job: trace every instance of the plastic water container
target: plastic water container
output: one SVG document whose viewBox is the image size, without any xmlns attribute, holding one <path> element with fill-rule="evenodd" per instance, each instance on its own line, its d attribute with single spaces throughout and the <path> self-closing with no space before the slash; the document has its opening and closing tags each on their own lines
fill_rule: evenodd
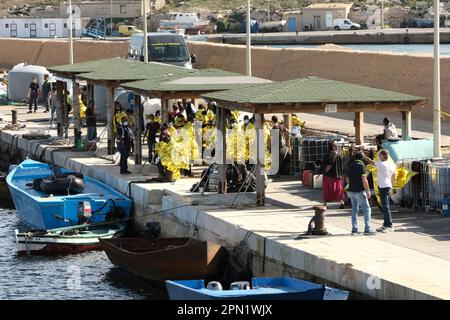
<svg viewBox="0 0 450 320">
<path fill-rule="evenodd" d="M 321 174 L 317 175 L 314 175 L 313 178 L 313 188 L 316 189 L 321 189 L 323 186 L 323 175 Z"/>
<path fill-rule="evenodd" d="M 307 186 L 312 187 L 313 185 L 313 171 L 311 170 L 304 170 L 303 173 L 302 178 L 302 182 L 303 186 Z"/>
<path fill-rule="evenodd" d="M 450 196 L 447 196 L 447 195 L 443 197 L 442 204 L 442 210 L 443 208 L 442 214 L 443 216 L 450 217 Z"/>
</svg>

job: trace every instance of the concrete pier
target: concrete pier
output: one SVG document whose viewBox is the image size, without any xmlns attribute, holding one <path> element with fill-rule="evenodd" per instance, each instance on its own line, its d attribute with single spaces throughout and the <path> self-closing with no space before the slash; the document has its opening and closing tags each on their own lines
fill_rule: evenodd
<svg viewBox="0 0 450 320">
<path fill-rule="evenodd" d="M 44 130 L 48 127 L 47 122 L 29 118 L 43 118 L 43 114 L 23 115 L 25 108 L 19 109 L 19 120 L 28 119 L 25 129 L 18 131 L 2 130 L 0 134 L 1 149 L 20 153 L 20 157 L 29 157 L 63 166 L 99 180 L 132 197 L 134 201 L 135 226 L 140 229 L 150 220 L 161 222 L 164 235 L 177 236 L 189 236 L 195 234 L 201 239 L 215 241 L 230 248 L 238 248 L 243 262 L 248 262 L 255 275 L 289 275 L 323 282 L 351 290 L 352 296 L 379 299 L 450 299 L 450 221 L 448 217 L 394 207 L 394 218 L 395 232 L 370 236 L 351 236 L 350 209 L 338 209 L 332 206 L 326 213 L 326 228 L 332 235 L 321 237 L 297 237 L 307 230 L 308 223 L 313 214 L 312 207 L 321 202 L 321 191 L 303 187 L 300 182 L 292 178 L 271 181 L 266 192 L 267 204 L 264 208 L 254 206 L 254 194 L 242 195 L 234 202 L 236 195 L 192 195 L 187 191 L 197 179 L 182 179 L 174 183 L 147 183 L 148 179 L 156 175 L 156 168 L 147 165 L 141 174 L 136 173 L 141 169 L 130 160 L 130 168 L 135 174 L 127 176 L 120 175 L 118 166 L 109 158 L 101 156 L 104 150 L 100 149 L 97 156 L 92 152 L 71 152 L 70 145 L 60 146 L 51 145 L 57 140 L 54 129 L 48 131 L 53 137 L 46 140 L 26 140 L 20 135 L 34 131 Z M 373 227 L 379 227 L 382 223 L 382 214 L 374 208 Z M 0 107 L 0 111 L 8 121 L 11 107 Z M 364 226 L 361 218 L 359 224 Z"/>
<path fill-rule="evenodd" d="M 433 29 L 412 28 L 406 29 L 380 29 L 327 31 L 295 32 L 269 33 L 258 33 L 252 35 L 252 45 L 320 45 L 332 43 L 340 45 L 349 44 L 433 44 Z M 241 34 L 225 34 L 223 35 L 212 35 L 208 36 L 208 41 L 218 43 L 245 45 L 245 35 Z M 450 28 L 442 28 L 441 35 L 441 44 L 450 43 Z"/>
</svg>

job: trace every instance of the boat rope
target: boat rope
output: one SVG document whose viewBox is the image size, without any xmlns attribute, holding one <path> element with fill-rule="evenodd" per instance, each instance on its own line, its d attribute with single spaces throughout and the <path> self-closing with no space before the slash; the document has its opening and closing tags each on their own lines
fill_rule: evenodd
<svg viewBox="0 0 450 320">
<path fill-rule="evenodd" d="M 146 179 L 144 180 L 134 180 L 128 181 L 127 187 L 126 194 L 130 199 L 131 197 L 131 186 L 132 184 L 141 183 L 149 183 L 153 181 L 152 179 Z"/>
<path fill-rule="evenodd" d="M 72 183 L 75 178 L 76 177 L 72 176 L 71 175 L 70 182 L 67 189 L 68 195 L 69 197 L 70 195 L 70 188 L 72 184 Z"/>
<path fill-rule="evenodd" d="M 113 223 L 126 222 L 137 219 L 153 215 L 167 212 L 181 208 L 191 206 L 195 206 L 199 204 L 194 202 L 192 203 L 186 204 L 166 209 L 158 211 L 146 213 L 139 216 L 124 218 L 112 221 L 97 223 L 89 225 L 92 226 L 98 226 L 107 225 Z M 96 211 L 91 214 L 93 214 L 99 210 L 98 208 Z M 112 201 L 114 200 L 110 199 L 107 201 L 112 200 Z"/>
</svg>

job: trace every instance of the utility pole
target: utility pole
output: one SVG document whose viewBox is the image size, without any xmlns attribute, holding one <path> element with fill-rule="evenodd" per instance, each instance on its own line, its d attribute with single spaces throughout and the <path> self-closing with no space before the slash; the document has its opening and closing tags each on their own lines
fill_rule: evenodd
<svg viewBox="0 0 450 320">
<path fill-rule="evenodd" d="M 434 158 L 441 158 L 441 116 L 440 93 L 440 33 L 440 15 L 439 0 L 434 0 L 434 71 L 433 90 L 434 88 L 433 103 L 434 110 L 433 117 L 433 124 L 434 146 Z"/>
<path fill-rule="evenodd" d="M 111 0 L 110 15 L 110 34 L 112 37 L 113 29 L 113 0 Z"/>
<path fill-rule="evenodd" d="M 382 0 L 381 7 L 381 29 L 384 29 L 384 0 Z"/>
<path fill-rule="evenodd" d="M 268 0 L 268 7 L 267 16 L 268 14 L 267 20 L 269 23 L 270 19 L 270 0 Z"/>
<path fill-rule="evenodd" d="M 74 58 L 73 39 L 73 15 L 72 0 L 69 0 L 69 19 L 68 23 L 69 39 L 69 64 L 74 64 Z"/>
<path fill-rule="evenodd" d="M 246 72 L 249 77 L 252 75 L 252 69 L 251 48 L 251 9 L 250 0 L 247 0 L 247 6 L 246 27 Z"/>
<path fill-rule="evenodd" d="M 144 59 L 144 63 L 148 63 L 149 62 L 148 55 L 148 39 L 147 14 L 147 0 L 143 0 L 144 2 L 143 7 L 144 5 L 144 17 L 143 21 L 144 27 L 143 25 L 144 31 L 144 46 L 143 51 Z"/>
</svg>

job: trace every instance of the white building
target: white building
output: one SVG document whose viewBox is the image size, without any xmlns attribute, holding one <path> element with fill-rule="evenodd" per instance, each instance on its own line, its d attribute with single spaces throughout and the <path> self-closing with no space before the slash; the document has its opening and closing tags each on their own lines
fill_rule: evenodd
<svg viewBox="0 0 450 320">
<path fill-rule="evenodd" d="M 0 37 L 7 38 L 65 38 L 69 37 L 68 24 L 68 18 L 28 18 L 8 18 L 0 19 Z M 73 37 L 81 37 L 82 33 L 82 27 L 81 18 L 77 18 L 73 17 Z"/>
</svg>

